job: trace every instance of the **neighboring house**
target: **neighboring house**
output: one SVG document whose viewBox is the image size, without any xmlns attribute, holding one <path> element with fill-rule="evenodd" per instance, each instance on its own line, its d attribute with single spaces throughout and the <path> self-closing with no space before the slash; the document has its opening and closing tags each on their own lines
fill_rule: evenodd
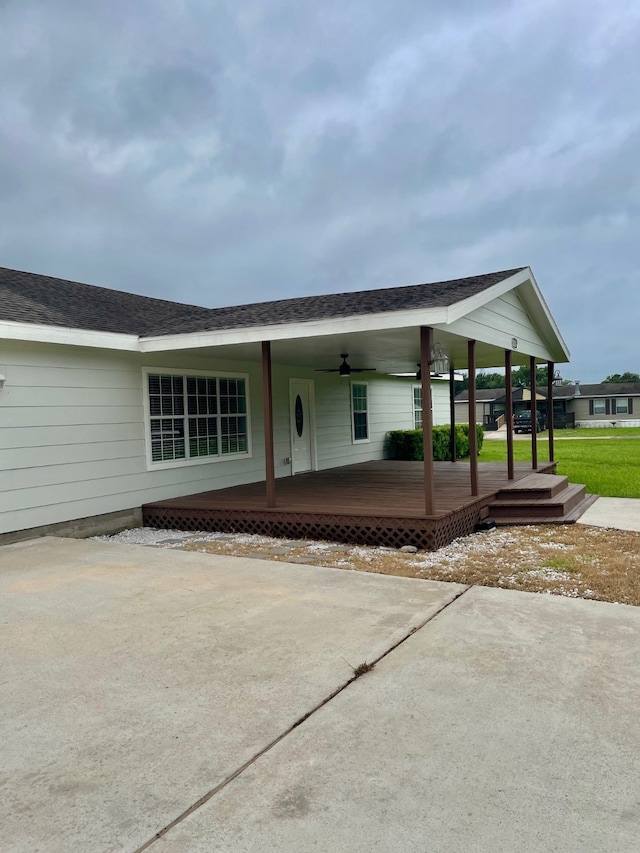
<svg viewBox="0 0 640 853">
<path fill-rule="evenodd" d="M 265 479 L 266 375 L 272 390 L 273 461 L 276 477 L 383 458 L 386 432 L 417 425 L 416 380 L 391 375 L 415 371 L 421 352 L 421 328 L 428 328 L 458 369 L 466 367 L 470 340 L 475 340 L 477 367 L 491 366 L 517 339 L 520 364 L 532 356 L 544 362 L 568 360 L 568 352 L 528 267 L 453 281 L 361 292 L 307 297 L 217 309 L 175 303 L 29 273 L 0 269 L 0 534 L 139 508 L 144 503 Z M 448 422 L 448 382 L 433 382 L 433 421 Z M 371 367 L 377 370 L 340 377 L 341 353 L 347 353 L 350 367 Z"/>
<path fill-rule="evenodd" d="M 554 424 L 558 427 L 572 426 L 581 427 L 623 427 L 640 426 L 640 383 L 626 383 L 622 384 L 606 383 L 584 385 L 577 384 L 553 386 Z M 476 422 L 484 424 L 487 429 L 494 429 L 503 422 L 501 418 L 505 412 L 506 399 L 504 388 L 492 389 L 477 389 L 476 394 Z M 527 388 L 514 388 L 512 392 L 514 416 L 522 411 L 531 409 L 531 390 Z M 455 396 L 456 422 L 468 421 L 468 390 Z M 536 406 L 546 420 L 547 400 L 547 388 L 537 387 L 536 392 Z"/>
<path fill-rule="evenodd" d="M 498 416 L 504 413 L 504 405 L 498 402 L 504 398 L 505 388 L 495 389 L 476 389 L 476 408 L 475 419 L 476 423 L 481 424 L 489 429 Z M 469 423 L 469 395 L 467 389 L 455 396 L 455 417 L 456 423 Z"/>
<path fill-rule="evenodd" d="M 506 411 L 506 393 L 504 388 L 497 388 L 493 389 L 476 389 L 476 423 L 483 424 L 486 429 L 491 430 L 496 429 L 504 423 L 504 415 Z M 527 388 L 512 388 L 513 415 L 516 415 L 522 411 L 531 409 L 531 390 Z M 455 396 L 455 410 L 457 423 L 468 421 L 468 410 L 469 394 L 467 389 Z M 546 389 L 536 388 L 536 405 L 546 418 L 546 406 L 547 394 Z"/>
<path fill-rule="evenodd" d="M 640 426 L 640 382 L 633 383 L 620 383 L 578 384 L 569 387 L 573 392 L 567 403 L 567 409 L 574 415 L 576 427 L 605 427 L 612 426 L 623 427 Z"/>
</svg>

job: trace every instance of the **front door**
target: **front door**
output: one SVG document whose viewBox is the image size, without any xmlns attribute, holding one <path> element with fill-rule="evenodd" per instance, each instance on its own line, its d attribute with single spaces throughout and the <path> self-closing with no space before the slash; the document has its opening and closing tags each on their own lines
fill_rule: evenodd
<svg viewBox="0 0 640 853">
<path fill-rule="evenodd" d="M 312 406 L 313 390 L 313 380 L 290 379 L 290 417 L 292 454 L 291 452 L 292 474 L 313 470 L 314 466 L 314 430 Z"/>
</svg>

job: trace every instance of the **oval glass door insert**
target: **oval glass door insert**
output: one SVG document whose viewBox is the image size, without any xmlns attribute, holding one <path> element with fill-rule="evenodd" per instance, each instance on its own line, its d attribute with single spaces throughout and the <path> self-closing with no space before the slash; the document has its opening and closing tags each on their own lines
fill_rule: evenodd
<svg viewBox="0 0 640 853">
<path fill-rule="evenodd" d="M 295 419 L 296 429 L 298 437 L 302 437 L 304 425 L 304 419 L 303 404 L 300 395 L 297 395 L 295 403 Z"/>
</svg>

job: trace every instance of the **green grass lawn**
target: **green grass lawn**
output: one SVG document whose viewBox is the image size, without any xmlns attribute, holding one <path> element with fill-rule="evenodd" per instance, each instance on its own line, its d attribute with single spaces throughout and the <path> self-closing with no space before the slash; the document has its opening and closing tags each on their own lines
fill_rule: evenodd
<svg viewBox="0 0 640 853">
<path fill-rule="evenodd" d="M 570 482 L 585 484 L 588 492 L 602 496 L 640 498 L 640 429 L 625 428 L 620 430 L 602 429 L 565 430 L 556 432 L 554 444 L 557 473 L 568 477 Z M 506 441 L 489 440 L 484 442 L 479 461 L 506 461 Z M 514 441 L 514 461 L 531 461 L 531 446 L 530 441 Z M 540 433 L 538 444 L 538 459 L 543 462 L 548 460 L 547 433 Z M 564 440 L 565 436 L 574 440 Z"/>
<path fill-rule="evenodd" d="M 620 438 L 635 436 L 640 436 L 640 427 L 627 427 L 623 428 L 586 428 L 564 429 L 556 429 L 554 433 L 554 438 L 589 437 L 597 437 Z M 544 432 L 539 434 L 546 437 L 548 433 Z"/>
</svg>

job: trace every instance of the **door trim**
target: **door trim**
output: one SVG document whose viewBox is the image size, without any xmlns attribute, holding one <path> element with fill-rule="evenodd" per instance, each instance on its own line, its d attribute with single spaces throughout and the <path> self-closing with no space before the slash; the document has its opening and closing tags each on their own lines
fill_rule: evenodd
<svg viewBox="0 0 640 853">
<path fill-rule="evenodd" d="M 308 421 L 310 433 L 310 445 L 311 467 L 309 470 L 313 471 L 317 470 L 316 416 L 315 409 L 315 385 L 314 380 L 305 378 L 289 377 L 289 413 L 291 474 L 293 475 L 293 442 L 294 430 L 296 429 L 295 422 L 294 400 L 292 390 L 293 383 L 303 384 L 307 386 L 308 390 L 309 404 Z"/>
</svg>

